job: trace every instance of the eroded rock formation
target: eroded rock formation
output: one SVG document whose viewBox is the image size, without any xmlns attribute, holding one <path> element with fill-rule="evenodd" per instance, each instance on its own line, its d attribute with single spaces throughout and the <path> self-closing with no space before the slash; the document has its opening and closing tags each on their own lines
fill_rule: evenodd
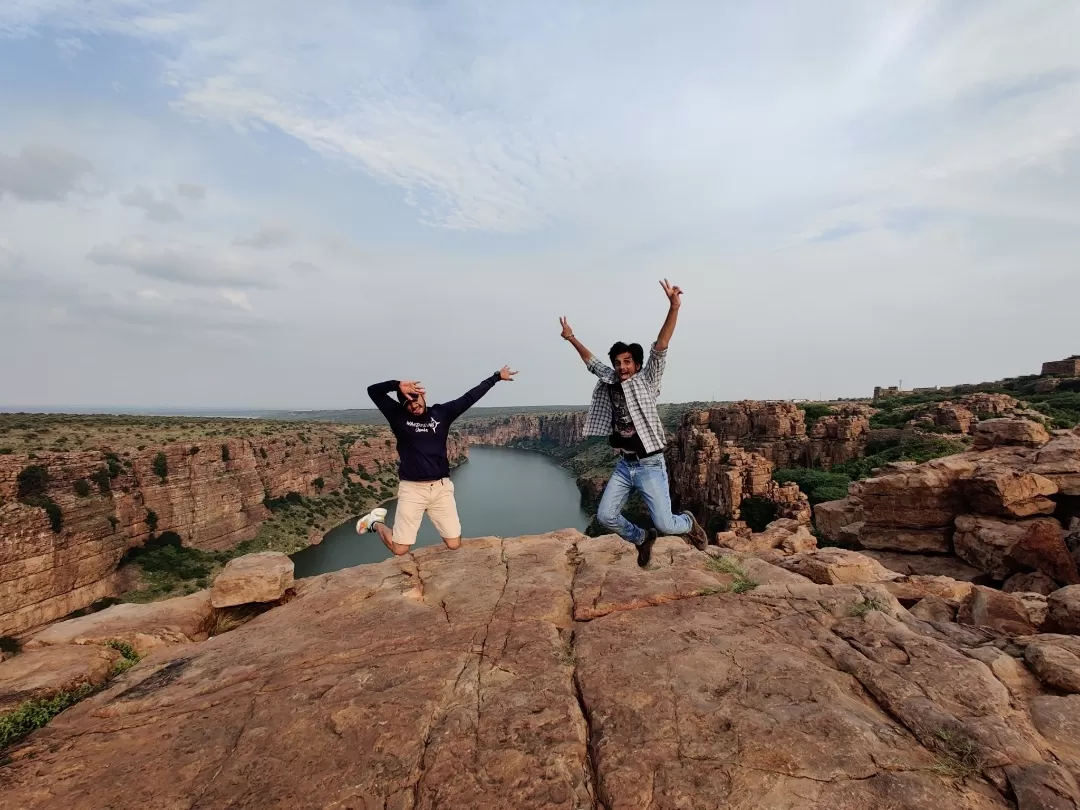
<svg viewBox="0 0 1080 810">
<path fill-rule="evenodd" d="M 460 425 L 460 430 L 466 441 L 472 444 L 510 446 L 525 443 L 535 443 L 552 447 L 567 447 L 581 441 L 586 415 L 584 411 L 544 414 L 523 414 L 510 416 L 473 419 Z"/>
<path fill-rule="evenodd" d="M 780 485 L 772 479 L 774 463 L 760 454 L 736 446 L 733 441 L 723 439 L 713 428 L 713 411 L 687 414 L 668 450 L 667 456 L 673 495 L 679 507 L 692 509 L 704 523 L 713 525 L 741 520 L 743 501 L 748 498 L 758 498 L 774 503 L 777 517 L 796 519 L 801 522 L 810 522 L 809 501 L 794 483 Z"/>
<path fill-rule="evenodd" d="M 532 538 L 467 541 L 458 553 L 432 547 L 405 557 L 300 582 L 296 598 L 224 636 L 156 653 L 8 753 L 14 761 L 0 772 L 5 805 L 30 810 L 169 807 L 453 808 L 710 810 L 721 807 L 929 810 L 1053 810 L 1078 807 L 1077 684 L 1080 638 L 1062 635 L 1010 635 L 992 627 L 961 626 L 943 617 L 931 623 L 904 609 L 881 583 L 818 584 L 749 556 L 698 553 L 677 538 L 658 541 L 650 570 L 641 570 L 625 542 L 562 532 Z M 841 556 L 845 575 L 862 581 L 876 570 L 847 555 L 834 555 L 819 577 L 832 582 Z"/>
<path fill-rule="evenodd" d="M 1058 431 L 1052 438 L 1040 424 L 1020 420 L 994 419 L 979 423 L 975 432 L 977 449 L 921 464 L 903 463 L 886 466 L 871 478 L 852 484 L 848 499 L 820 504 L 815 508 L 817 529 L 828 539 L 863 548 L 912 553 L 952 553 L 999 583 L 1021 574 L 1042 574 L 1040 591 L 1046 591 L 1045 578 L 1054 581 L 1058 587 L 1080 582 L 1068 529 L 1079 506 L 1076 493 L 1080 492 L 1080 432 Z"/>
</svg>

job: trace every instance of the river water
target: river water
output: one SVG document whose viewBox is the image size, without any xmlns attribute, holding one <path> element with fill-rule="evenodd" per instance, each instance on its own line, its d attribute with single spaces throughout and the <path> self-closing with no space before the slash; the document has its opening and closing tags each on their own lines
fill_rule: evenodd
<svg viewBox="0 0 1080 810">
<path fill-rule="evenodd" d="M 581 509 L 579 492 L 573 475 L 551 459 L 539 453 L 508 448 L 472 446 L 469 461 L 451 471 L 465 538 L 492 535 L 507 537 L 541 533 L 562 528 L 586 529 L 591 516 Z M 302 578 L 362 564 L 380 561 L 392 556 L 375 534 L 356 535 L 355 517 L 326 533 L 321 544 L 309 547 L 293 555 L 296 578 Z M 441 538 L 426 516 L 418 536 L 416 548 L 441 542 Z M 391 526 L 396 510 L 396 500 L 385 505 L 389 511 L 387 521 Z"/>
</svg>

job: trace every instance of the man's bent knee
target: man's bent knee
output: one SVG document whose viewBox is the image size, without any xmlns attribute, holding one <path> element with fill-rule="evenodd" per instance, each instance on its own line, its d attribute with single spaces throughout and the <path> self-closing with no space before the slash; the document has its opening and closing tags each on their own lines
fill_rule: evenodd
<svg viewBox="0 0 1080 810">
<path fill-rule="evenodd" d="M 619 526 L 619 520 L 620 514 L 606 510 L 600 510 L 597 514 L 597 519 L 600 524 L 606 528 L 613 531 L 617 530 Z"/>
<path fill-rule="evenodd" d="M 460 547 L 461 543 L 461 537 L 459 536 L 454 538 L 443 538 L 443 541 L 447 548 L 451 550 L 456 550 Z"/>
<path fill-rule="evenodd" d="M 404 545 L 393 543 L 391 550 L 394 555 L 398 556 L 402 556 L 411 552 L 412 546 L 408 545 Z"/>
<path fill-rule="evenodd" d="M 668 516 L 657 521 L 655 525 L 658 534 L 662 536 L 671 536 L 685 533 L 685 531 L 672 516 Z"/>
</svg>

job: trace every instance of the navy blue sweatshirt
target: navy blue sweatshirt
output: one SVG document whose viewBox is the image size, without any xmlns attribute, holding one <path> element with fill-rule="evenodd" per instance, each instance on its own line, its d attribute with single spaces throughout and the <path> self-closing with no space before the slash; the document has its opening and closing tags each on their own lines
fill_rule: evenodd
<svg viewBox="0 0 1080 810">
<path fill-rule="evenodd" d="M 450 469 L 447 454 L 447 442 L 450 425 L 490 390 L 501 377 L 497 372 L 459 398 L 443 404 L 431 405 L 420 417 L 409 414 L 401 403 L 388 395 L 397 393 L 399 381 L 393 380 L 368 386 L 368 395 L 387 419 L 397 439 L 397 448 L 400 460 L 399 479 L 409 481 L 431 481 L 447 477 Z"/>
</svg>

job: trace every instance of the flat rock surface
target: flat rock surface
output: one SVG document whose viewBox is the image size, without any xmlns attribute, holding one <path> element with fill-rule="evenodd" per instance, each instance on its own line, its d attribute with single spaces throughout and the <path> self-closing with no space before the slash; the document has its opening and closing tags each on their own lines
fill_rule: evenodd
<svg viewBox="0 0 1080 810">
<path fill-rule="evenodd" d="M 108 647 L 63 645 L 27 651 L 0 663 L 0 713 L 9 711 L 25 700 L 50 697 L 63 691 L 75 690 L 84 685 L 96 686 L 105 681 L 114 662 L 121 657 L 120 653 Z"/>
<path fill-rule="evenodd" d="M 565 531 L 529 538 L 471 540 L 455 553 L 439 547 L 297 583 L 295 598 L 224 635 L 154 655 L 26 740 L 0 774 L 4 805 L 29 810 L 184 808 L 320 808 L 409 808 L 738 810 L 984 810 L 1014 808 L 1075 808 L 1075 706 L 1031 676 L 1022 698 L 965 648 L 1008 641 L 946 623 L 934 627 L 909 615 L 878 585 L 819 585 L 750 556 L 698 552 L 677 539 L 658 541 L 653 569 L 638 569 L 633 551 L 621 541 Z M 1053 636 L 1030 636 L 1016 644 L 1055 643 Z M 735 580 L 753 583 L 734 592 Z"/>
</svg>

